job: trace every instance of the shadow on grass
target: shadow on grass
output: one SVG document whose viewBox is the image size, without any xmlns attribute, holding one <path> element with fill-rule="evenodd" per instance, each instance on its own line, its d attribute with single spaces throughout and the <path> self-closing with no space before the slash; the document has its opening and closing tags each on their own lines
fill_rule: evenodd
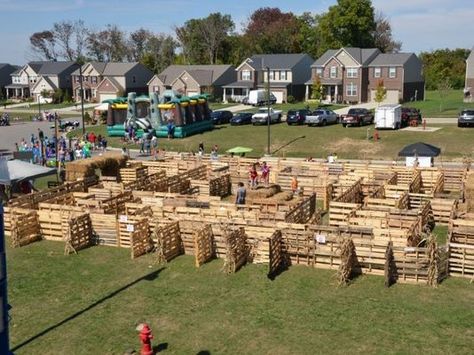
<svg viewBox="0 0 474 355">
<path fill-rule="evenodd" d="M 49 327 L 12 348 L 11 350 L 15 351 L 37 339 L 43 336 L 68 322 L 89 311 L 108 300 L 114 297 L 120 293 L 140 282 L 144 280 L 147 281 L 152 281 L 158 278 L 159 273 L 165 269 L 163 266 L 162 268 L 147 274 L 131 282 L 112 292 L 88 306 L 73 314 L 61 321 Z"/>
<path fill-rule="evenodd" d="M 168 343 L 162 343 L 158 344 L 159 345 L 153 347 L 153 353 L 155 354 L 165 350 L 168 349 Z"/>
</svg>

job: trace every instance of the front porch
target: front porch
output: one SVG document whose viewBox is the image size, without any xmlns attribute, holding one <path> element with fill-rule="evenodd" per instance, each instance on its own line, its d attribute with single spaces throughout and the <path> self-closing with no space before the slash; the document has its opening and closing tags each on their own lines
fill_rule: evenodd
<svg viewBox="0 0 474 355">
<path fill-rule="evenodd" d="M 338 104 L 343 104 L 343 84 L 326 84 L 322 83 L 321 86 L 321 102 L 325 103 Z M 306 100 L 312 99 L 312 83 L 310 84 L 306 84 L 306 91 L 305 96 Z"/>
<path fill-rule="evenodd" d="M 235 102 L 242 102 L 243 99 L 249 95 L 250 88 L 224 88 L 223 93 L 223 102 L 228 102 L 228 100 L 231 100 Z"/>
<path fill-rule="evenodd" d="M 83 88 L 84 101 L 86 102 L 90 102 L 95 100 L 96 99 L 95 92 L 93 92 L 93 90 L 89 88 Z M 74 93 L 74 98 L 75 102 L 80 102 L 81 100 L 81 91 L 80 86 L 79 88 L 75 88 Z"/>
<path fill-rule="evenodd" d="M 15 85 L 9 85 L 5 86 L 6 94 L 6 99 L 15 99 L 22 100 L 30 98 L 31 95 L 29 86 L 27 85 L 13 84 Z"/>
</svg>

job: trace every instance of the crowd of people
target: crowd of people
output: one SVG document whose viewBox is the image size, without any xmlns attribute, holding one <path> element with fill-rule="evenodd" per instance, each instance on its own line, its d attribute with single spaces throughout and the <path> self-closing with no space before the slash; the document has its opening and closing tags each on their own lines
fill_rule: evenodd
<svg viewBox="0 0 474 355">
<path fill-rule="evenodd" d="M 31 152 L 31 163 L 42 165 L 49 165 L 56 166 L 56 157 L 60 168 L 64 167 L 65 162 L 80 159 L 88 158 L 92 156 L 92 151 L 96 150 L 105 151 L 107 148 L 107 140 L 101 135 L 96 136 L 94 132 L 87 133 L 82 137 L 74 141 L 70 141 L 65 136 L 55 137 L 57 136 L 48 137 L 39 127 L 37 134 L 31 133 L 29 140 L 22 138 L 19 143 L 15 143 L 16 152 Z"/>
</svg>

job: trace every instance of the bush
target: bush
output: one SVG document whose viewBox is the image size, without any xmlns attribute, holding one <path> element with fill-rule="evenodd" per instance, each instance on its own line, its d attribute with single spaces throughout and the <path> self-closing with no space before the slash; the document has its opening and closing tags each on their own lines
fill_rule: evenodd
<svg viewBox="0 0 474 355">
<path fill-rule="evenodd" d="M 89 112 L 86 111 L 84 114 L 84 120 L 86 124 L 90 124 L 92 123 L 92 119 L 89 113 Z"/>
<path fill-rule="evenodd" d="M 287 103 L 291 104 L 295 103 L 296 100 L 295 100 L 294 96 L 290 95 L 288 95 L 287 99 Z"/>
</svg>

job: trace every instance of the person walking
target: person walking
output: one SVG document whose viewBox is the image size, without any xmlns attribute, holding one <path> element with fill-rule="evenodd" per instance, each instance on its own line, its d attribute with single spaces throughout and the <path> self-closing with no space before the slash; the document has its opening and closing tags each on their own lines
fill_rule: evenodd
<svg viewBox="0 0 474 355">
<path fill-rule="evenodd" d="M 236 196 L 236 204 L 241 205 L 245 205 L 246 195 L 246 190 L 244 185 L 241 181 L 240 183 L 239 181 Z"/>
<path fill-rule="evenodd" d="M 257 187 L 258 181 L 257 183 L 258 176 L 257 167 L 256 163 L 255 163 L 251 165 L 249 172 L 250 181 L 250 185 L 251 189 L 253 189 Z"/>
</svg>

